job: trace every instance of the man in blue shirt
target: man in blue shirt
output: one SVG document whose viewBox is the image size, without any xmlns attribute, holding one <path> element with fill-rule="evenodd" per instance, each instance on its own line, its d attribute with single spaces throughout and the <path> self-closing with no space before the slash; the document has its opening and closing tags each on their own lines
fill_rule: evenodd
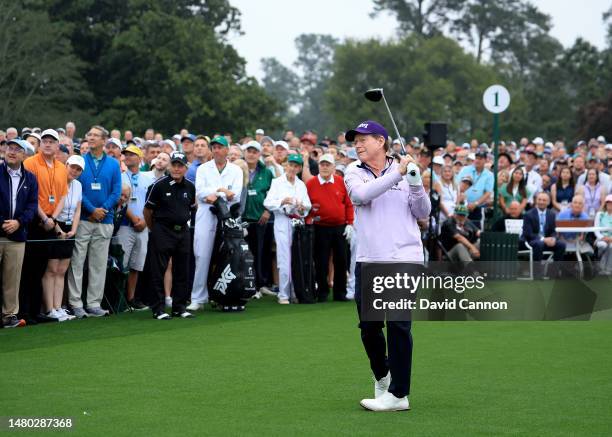
<svg viewBox="0 0 612 437">
<path fill-rule="evenodd" d="M 104 292 L 108 252 L 113 230 L 113 212 L 121 193 L 121 175 L 119 162 L 107 156 L 104 152 L 103 148 L 108 138 L 108 131 L 101 126 L 93 126 L 85 136 L 90 148 L 89 153 L 85 156 L 86 166 L 79 179 L 82 186 L 82 205 L 81 220 L 78 228 L 68 276 L 69 302 L 77 318 L 106 316 L 108 312 L 100 307 Z M 83 269 L 85 260 L 88 255 L 88 281 L 86 311 L 83 307 L 82 292 Z"/>
<path fill-rule="evenodd" d="M 195 184 L 196 174 L 198 167 L 202 164 L 210 160 L 212 155 L 211 151 L 209 147 L 209 143 L 208 138 L 202 135 L 198 135 L 195 140 L 193 148 L 193 161 L 189 165 L 185 178 Z"/>
<path fill-rule="evenodd" d="M 589 218 L 588 214 L 584 212 L 584 204 L 585 202 L 583 196 L 579 195 L 575 195 L 572 199 L 570 206 L 560 212 L 557 217 L 558 220 L 588 220 Z M 564 233 L 560 236 L 566 243 L 567 247 L 571 250 L 576 250 L 579 248 L 581 253 L 589 254 L 593 254 L 593 249 L 588 242 L 584 241 L 585 233 L 578 234 L 576 233 Z"/>
<path fill-rule="evenodd" d="M 472 180 L 472 185 L 466 192 L 467 207 L 469 212 L 468 218 L 480 229 L 482 215 L 482 211 L 490 200 L 493 191 L 494 179 L 493 173 L 485 167 L 487 152 L 480 152 L 475 155 L 475 159 L 473 164 L 463 168 L 459 176 L 459 180 L 466 176 L 470 176 Z"/>
</svg>

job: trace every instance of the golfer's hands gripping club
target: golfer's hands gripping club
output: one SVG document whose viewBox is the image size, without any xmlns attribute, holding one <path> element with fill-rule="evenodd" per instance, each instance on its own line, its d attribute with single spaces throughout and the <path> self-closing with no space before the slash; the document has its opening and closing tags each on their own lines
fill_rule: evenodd
<svg viewBox="0 0 612 437">
<path fill-rule="evenodd" d="M 404 175 L 409 185 L 422 185 L 422 180 L 420 174 L 420 170 L 415 161 L 411 156 L 407 155 L 400 158 L 400 164 L 399 168 L 400 174 Z"/>
<path fill-rule="evenodd" d="M 350 243 L 353 237 L 354 231 L 354 229 L 352 225 L 349 224 L 345 226 L 345 231 L 344 229 L 343 236 L 345 237 L 346 241 Z"/>
</svg>

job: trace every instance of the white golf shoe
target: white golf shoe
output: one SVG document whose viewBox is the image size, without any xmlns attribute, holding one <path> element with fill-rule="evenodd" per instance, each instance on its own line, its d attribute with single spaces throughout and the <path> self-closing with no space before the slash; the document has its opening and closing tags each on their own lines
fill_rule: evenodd
<svg viewBox="0 0 612 437">
<path fill-rule="evenodd" d="M 386 411 L 402 411 L 410 409 L 408 398 L 406 396 L 402 398 L 397 398 L 391 393 L 387 391 L 379 397 L 375 399 L 363 399 L 360 403 L 362 407 L 368 410 L 381 412 Z"/>
<path fill-rule="evenodd" d="M 189 311 L 197 311 L 202 309 L 203 308 L 203 304 L 193 302 L 188 306 L 185 308 Z"/>
<path fill-rule="evenodd" d="M 388 389 L 391 381 L 391 376 L 389 371 L 387 375 L 379 380 L 375 380 L 374 386 L 375 392 L 375 398 L 378 398 L 385 393 Z"/>
</svg>

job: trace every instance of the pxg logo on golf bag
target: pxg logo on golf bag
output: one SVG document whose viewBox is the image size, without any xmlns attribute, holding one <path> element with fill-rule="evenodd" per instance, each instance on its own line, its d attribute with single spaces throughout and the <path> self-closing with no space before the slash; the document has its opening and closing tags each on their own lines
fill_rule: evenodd
<svg viewBox="0 0 612 437">
<path fill-rule="evenodd" d="M 231 266 L 229 262 L 222 272 L 213 289 L 216 290 L 225 295 L 225 293 L 229 285 L 237 276 L 231 271 Z"/>
</svg>

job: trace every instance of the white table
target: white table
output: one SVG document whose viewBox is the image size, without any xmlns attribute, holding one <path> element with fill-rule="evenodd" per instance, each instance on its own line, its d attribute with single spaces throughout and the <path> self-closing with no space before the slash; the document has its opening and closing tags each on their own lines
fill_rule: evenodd
<svg viewBox="0 0 612 437">
<path fill-rule="evenodd" d="M 591 226 L 589 227 L 570 227 L 562 226 L 560 227 L 556 227 L 555 230 L 558 233 L 580 233 L 601 232 L 612 231 L 612 227 Z M 583 261 L 581 256 L 580 247 L 580 243 L 582 242 L 577 239 L 576 242 L 576 255 L 579 266 L 580 274 L 581 278 L 583 274 Z"/>
<path fill-rule="evenodd" d="M 561 233 L 584 233 L 600 231 L 612 231 L 612 227 L 606 227 L 592 226 L 590 227 L 556 227 L 556 232 Z"/>
</svg>

